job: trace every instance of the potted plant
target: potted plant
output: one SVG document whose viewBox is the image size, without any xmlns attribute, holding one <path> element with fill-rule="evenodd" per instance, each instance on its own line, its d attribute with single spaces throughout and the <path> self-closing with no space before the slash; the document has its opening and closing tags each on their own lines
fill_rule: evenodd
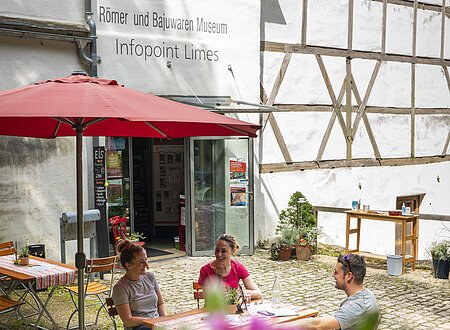
<svg viewBox="0 0 450 330">
<path fill-rule="evenodd" d="M 27 245 L 23 246 L 19 254 L 18 260 L 17 261 L 19 265 L 29 265 L 29 249 Z"/>
<path fill-rule="evenodd" d="M 278 250 L 278 260 L 282 260 L 285 261 L 290 259 L 292 251 L 293 250 L 298 239 L 298 236 L 296 231 L 287 229 L 283 229 L 282 231 L 281 229 L 281 236 L 279 240 Z"/>
<path fill-rule="evenodd" d="M 288 203 L 288 207 L 280 212 L 279 222 L 276 229 L 276 233 L 282 233 L 286 230 L 296 233 L 297 237 L 292 245 L 296 247 L 296 253 L 299 260 L 309 260 L 311 254 L 315 247 L 317 237 L 319 232 L 317 228 L 317 221 L 313 211 L 312 206 L 306 199 L 302 193 L 297 191 L 291 195 Z"/>
<path fill-rule="evenodd" d="M 445 240 L 438 243 L 433 243 L 430 249 L 430 253 L 432 257 L 434 277 L 441 279 L 449 279 L 450 259 L 450 241 Z"/>
<path fill-rule="evenodd" d="M 144 239 L 146 238 L 142 233 L 136 232 L 134 232 L 129 234 L 128 239 L 133 242 L 139 242 L 140 239 Z"/>
<path fill-rule="evenodd" d="M 296 254 L 297 260 L 301 260 L 305 261 L 310 259 L 312 251 L 316 244 L 317 237 L 319 232 L 317 227 L 309 227 L 307 228 L 300 228 L 298 234 L 299 237 L 296 246 Z"/>
</svg>

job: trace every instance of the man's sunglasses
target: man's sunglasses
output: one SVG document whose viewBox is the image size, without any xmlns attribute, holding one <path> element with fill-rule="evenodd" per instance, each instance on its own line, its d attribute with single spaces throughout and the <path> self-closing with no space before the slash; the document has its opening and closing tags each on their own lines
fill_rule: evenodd
<svg viewBox="0 0 450 330">
<path fill-rule="evenodd" d="M 351 254 L 346 254 L 343 258 L 343 260 L 345 260 L 347 264 L 349 271 L 350 272 L 352 272 L 350 261 Z"/>
</svg>

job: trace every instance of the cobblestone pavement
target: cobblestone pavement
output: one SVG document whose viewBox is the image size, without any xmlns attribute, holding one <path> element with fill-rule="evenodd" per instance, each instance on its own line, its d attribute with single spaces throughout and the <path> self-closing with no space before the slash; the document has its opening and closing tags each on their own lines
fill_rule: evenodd
<svg viewBox="0 0 450 330">
<path fill-rule="evenodd" d="M 376 296 L 382 312 L 382 319 L 378 329 L 450 329 L 450 281 L 434 279 L 430 270 L 408 270 L 407 274 L 397 277 L 387 275 L 386 265 L 375 267 L 368 267 L 364 284 L 373 291 Z M 262 250 L 251 256 L 240 256 L 236 258 L 246 266 L 265 297 L 270 299 L 270 290 L 275 272 L 279 273 L 282 286 L 282 297 L 284 301 L 317 309 L 323 314 L 333 312 L 345 297 L 345 293 L 334 288 L 334 281 L 331 274 L 336 261 L 336 257 L 322 256 L 315 256 L 312 261 L 307 262 L 294 260 L 283 262 L 270 260 L 268 252 Z M 192 281 L 197 280 L 200 267 L 211 259 L 203 257 L 184 257 L 150 263 L 150 270 L 155 272 L 170 314 L 196 308 L 196 302 L 193 298 L 192 287 Z"/>
<path fill-rule="evenodd" d="M 372 264 L 367 269 L 365 285 L 373 291 L 376 296 L 382 312 L 382 318 L 379 329 L 450 329 L 450 281 L 434 279 L 430 270 L 408 270 L 406 274 L 396 277 L 387 275 L 386 265 Z M 270 299 L 270 293 L 275 271 L 279 273 L 282 287 L 282 297 L 284 301 L 317 309 L 323 314 L 334 312 L 345 297 L 345 293 L 334 288 L 334 280 L 330 277 L 336 261 L 336 257 L 322 256 L 314 256 L 312 260 L 307 262 L 294 260 L 284 262 L 270 260 L 268 251 L 258 250 L 254 256 L 240 256 L 236 258 L 248 268 L 254 280 L 262 291 L 265 298 Z M 156 261 L 150 258 L 150 270 L 156 273 L 169 313 L 181 312 L 197 308 L 196 302 L 193 298 L 192 282 L 198 279 L 200 266 L 213 259 L 202 257 L 181 257 Z M 73 310 L 73 305 L 65 289 L 58 288 L 50 302 L 48 309 L 55 319 L 59 329 L 64 329 L 69 316 Z M 112 324 L 106 313 L 100 313 L 99 325 L 87 327 L 89 330 L 112 329 Z M 14 330 L 28 328 L 26 320 L 4 326 L 0 325 L 0 329 Z M 95 317 L 95 309 L 86 307 L 86 321 L 91 322 Z M 120 277 L 123 270 L 119 269 L 116 279 Z M 123 329 L 120 320 L 117 329 Z M 47 320 L 43 320 L 44 325 L 50 326 Z M 45 293 L 40 293 L 41 299 L 45 298 Z M 0 317 L 1 322 L 7 315 Z M 73 325 L 77 325 L 75 317 Z"/>
</svg>

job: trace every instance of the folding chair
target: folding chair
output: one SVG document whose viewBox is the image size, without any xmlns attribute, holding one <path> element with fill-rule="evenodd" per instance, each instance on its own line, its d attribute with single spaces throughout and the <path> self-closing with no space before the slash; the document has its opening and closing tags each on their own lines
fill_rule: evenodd
<svg viewBox="0 0 450 330">
<path fill-rule="evenodd" d="M 120 239 L 129 239 L 129 237 L 126 228 L 126 223 L 128 219 L 125 217 L 116 216 L 109 218 L 109 220 L 114 237 L 114 241 L 116 242 Z M 146 242 L 137 242 L 138 245 L 144 246 Z"/>
<path fill-rule="evenodd" d="M 114 327 L 115 330 L 117 329 L 115 317 L 116 316 L 118 315 L 118 312 L 116 308 L 112 298 L 111 297 L 107 297 L 109 298 L 106 298 L 106 304 L 108 307 L 108 313 L 113 323 Z"/>
<path fill-rule="evenodd" d="M 204 299 L 204 292 L 202 286 L 202 285 L 197 282 L 193 282 L 193 289 L 194 299 L 198 300 L 197 301 L 197 307 L 199 310 L 200 306 L 200 300 L 203 299 Z"/>
<path fill-rule="evenodd" d="M 4 256 L 14 254 L 16 253 L 16 249 L 15 249 L 13 241 L 9 241 L 5 242 L 1 242 L 0 245 L 0 256 Z"/>
<path fill-rule="evenodd" d="M 127 218 L 125 217 L 115 216 L 108 219 L 111 226 L 114 237 L 114 241 L 116 241 L 120 239 L 124 239 L 128 238 L 126 227 Z"/>
<path fill-rule="evenodd" d="M 24 303 L 19 301 L 13 300 L 6 296 L 0 296 L 0 315 L 11 312 L 17 312 L 18 308 Z M 8 323 L 12 315 L 8 319 L 6 323 Z"/>
<path fill-rule="evenodd" d="M 88 325 L 97 325 L 99 314 L 102 309 L 109 314 L 105 300 L 101 297 L 105 294 L 108 298 L 111 297 L 115 271 L 117 256 L 111 256 L 113 257 L 96 258 L 87 260 L 87 265 L 85 271 L 85 299 L 94 296 L 94 302 L 90 304 L 85 304 L 86 307 L 90 306 L 99 305 L 100 306 L 96 314 L 95 322 Z M 69 292 L 75 308 L 74 312 L 70 316 L 66 328 L 69 329 L 70 324 L 72 317 L 78 312 L 78 306 L 76 297 L 78 294 L 78 286 L 70 286 L 66 288 Z M 103 273 L 105 272 L 111 272 L 111 278 L 108 285 L 106 285 L 97 281 L 93 281 L 94 275 L 97 273 Z M 98 303 L 95 299 L 97 297 Z"/>
<path fill-rule="evenodd" d="M 16 252 L 13 241 L 8 241 L 6 242 L 0 242 L 0 256 L 3 256 L 15 254 Z M 10 279 L 9 277 L 4 275 L 0 275 L 0 291 L 1 293 L 6 295 L 6 291 L 7 291 L 10 285 Z"/>
</svg>

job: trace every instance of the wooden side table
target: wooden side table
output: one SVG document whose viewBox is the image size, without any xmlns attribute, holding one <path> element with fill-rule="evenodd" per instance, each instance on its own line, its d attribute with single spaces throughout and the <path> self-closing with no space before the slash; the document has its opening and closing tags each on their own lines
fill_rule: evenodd
<svg viewBox="0 0 450 330">
<path fill-rule="evenodd" d="M 366 212 L 353 210 L 345 211 L 347 215 L 346 228 L 346 240 L 345 253 L 359 253 L 360 243 L 361 220 L 364 219 L 369 220 L 395 222 L 401 224 L 402 228 L 402 236 L 401 255 L 403 256 L 402 261 L 402 273 L 405 273 L 405 263 L 412 263 L 412 269 L 415 270 L 418 251 L 418 221 L 419 215 L 417 214 L 394 216 L 389 215 L 387 212 L 380 212 L 372 211 Z M 356 234 L 356 249 L 349 249 L 349 245 L 350 235 L 353 235 Z M 412 255 L 406 255 L 406 246 L 409 241 L 412 245 Z M 407 223 L 412 223 L 412 235 L 406 235 Z M 350 228 L 351 224 L 351 218 L 356 218 L 357 220 L 356 228 Z M 375 255 L 370 257 L 376 257 Z"/>
</svg>

